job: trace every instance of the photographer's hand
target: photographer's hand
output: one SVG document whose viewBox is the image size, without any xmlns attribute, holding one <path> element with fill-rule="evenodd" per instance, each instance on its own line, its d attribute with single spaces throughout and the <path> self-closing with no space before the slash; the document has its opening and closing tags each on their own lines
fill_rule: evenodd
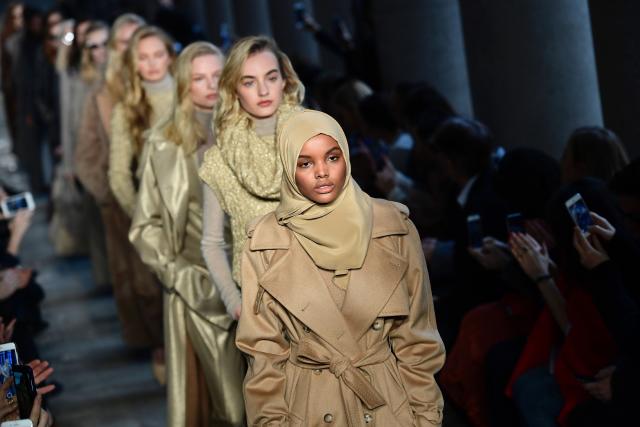
<svg viewBox="0 0 640 427">
<path fill-rule="evenodd" d="M 598 236 L 606 241 L 610 241 L 614 237 L 616 230 L 605 218 L 593 212 L 589 212 L 594 223 L 595 224 L 589 227 L 589 231 L 593 234 Z"/>
</svg>

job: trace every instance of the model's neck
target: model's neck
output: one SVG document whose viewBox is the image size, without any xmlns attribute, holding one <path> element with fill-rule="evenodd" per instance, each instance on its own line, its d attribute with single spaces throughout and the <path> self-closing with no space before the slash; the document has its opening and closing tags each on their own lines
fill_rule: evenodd
<svg viewBox="0 0 640 427">
<path fill-rule="evenodd" d="M 172 87 L 173 79 L 169 72 L 162 79 L 155 81 L 149 81 L 143 80 L 142 85 L 146 92 L 150 94 L 156 93 L 168 90 Z"/>
</svg>

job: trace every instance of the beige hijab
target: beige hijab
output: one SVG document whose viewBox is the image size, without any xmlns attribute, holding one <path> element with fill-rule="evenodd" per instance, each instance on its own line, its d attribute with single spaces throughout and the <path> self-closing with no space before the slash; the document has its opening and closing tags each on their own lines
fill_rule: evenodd
<svg viewBox="0 0 640 427">
<path fill-rule="evenodd" d="M 348 270 L 362 268 L 367 251 L 372 231 L 372 206 L 370 197 L 362 191 L 355 181 L 351 179 L 351 172 L 347 139 L 339 124 L 330 116 L 319 111 L 305 110 L 291 116 L 277 135 L 277 143 L 284 169 L 281 192 L 281 198 L 276 214 L 279 223 L 288 227 L 317 266 L 324 269 L 335 271 L 334 275 L 348 281 Z M 299 190 L 295 181 L 295 173 L 299 154 L 305 142 L 318 134 L 325 134 L 337 141 L 343 153 L 346 163 L 346 179 L 340 195 L 330 204 L 318 204 L 306 198 Z"/>
</svg>

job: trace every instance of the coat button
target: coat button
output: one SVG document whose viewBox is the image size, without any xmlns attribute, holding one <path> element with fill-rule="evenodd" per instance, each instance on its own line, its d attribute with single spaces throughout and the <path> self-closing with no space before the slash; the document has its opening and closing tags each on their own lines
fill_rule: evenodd
<svg viewBox="0 0 640 427">
<path fill-rule="evenodd" d="M 321 375 L 322 371 L 321 369 L 314 369 L 313 372 L 316 375 Z"/>
<path fill-rule="evenodd" d="M 328 413 L 324 415 L 323 419 L 325 423 L 332 423 L 334 418 L 332 414 L 330 413 Z"/>
<path fill-rule="evenodd" d="M 310 329 L 305 325 L 303 326 L 303 330 L 305 333 L 309 333 L 310 331 Z"/>
<path fill-rule="evenodd" d="M 384 323 L 382 319 L 376 319 L 373 324 L 372 326 L 373 330 L 379 331 L 378 330 L 382 329 L 383 323 Z"/>
<path fill-rule="evenodd" d="M 373 421 L 373 418 L 371 414 L 365 413 L 364 416 L 364 420 L 367 425 Z"/>
</svg>

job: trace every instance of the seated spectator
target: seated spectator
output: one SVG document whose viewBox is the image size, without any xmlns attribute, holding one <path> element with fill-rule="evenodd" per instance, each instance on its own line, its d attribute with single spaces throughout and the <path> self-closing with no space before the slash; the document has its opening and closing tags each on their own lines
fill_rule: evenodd
<svg viewBox="0 0 640 427">
<path fill-rule="evenodd" d="M 585 382 L 584 387 L 592 398 L 579 405 L 570 415 L 569 426 L 583 427 L 606 425 L 623 425 L 635 415 L 634 404 L 635 387 L 640 380 L 640 368 L 637 363 L 640 358 L 640 346 L 637 339 L 640 333 L 640 311 L 637 299 L 633 299 L 617 266 L 620 260 L 616 258 L 611 248 L 621 233 L 604 218 L 592 211 L 591 215 L 595 225 L 590 227 L 590 236 L 585 236 L 576 226 L 573 244 L 580 258 L 580 262 L 593 276 L 589 289 L 596 307 L 613 336 L 621 352 L 615 364 L 602 369 L 594 376 L 593 381 Z"/>
<path fill-rule="evenodd" d="M 409 157 L 414 144 L 412 137 L 407 133 L 403 131 L 393 115 L 390 101 L 386 95 L 374 93 L 362 99 L 359 104 L 359 111 L 364 123 L 364 131 L 367 136 L 375 140 L 382 141 L 387 147 L 388 156 L 395 169 L 406 175 L 408 165 Z"/>
<path fill-rule="evenodd" d="M 602 127 L 583 127 L 575 130 L 569 138 L 562 157 L 562 165 L 563 181 L 567 183 L 573 182 L 585 177 L 597 178 L 607 182 L 612 178 L 614 174 L 623 168 L 629 161 L 627 153 L 619 138 L 614 132 Z"/>
<path fill-rule="evenodd" d="M 484 304 L 469 311 L 463 318 L 458 336 L 440 377 L 440 383 L 454 403 L 461 408 L 474 426 L 510 426 L 518 423 L 517 414 L 511 402 L 504 398 L 504 389 L 515 364 L 524 339 L 528 334 L 539 311 L 539 298 L 536 290 L 522 273 L 505 244 L 491 237 L 485 237 L 482 248 L 470 248 L 469 252 L 486 270 L 499 272 L 501 282 L 505 283 L 505 293 L 498 301 Z M 499 164 L 495 178 L 496 190 L 504 199 L 510 212 L 522 213 L 524 227 L 537 235 L 548 236 L 548 228 L 543 220 L 545 204 L 560 185 L 560 168 L 558 162 L 539 150 L 524 148 L 516 148 L 506 154 Z"/>
<path fill-rule="evenodd" d="M 557 245 L 553 263 L 545 245 L 539 243 L 529 235 L 518 233 L 511 238 L 512 252 L 526 273 L 538 287 L 546 303 L 546 307 L 538 318 L 512 376 L 509 388 L 524 418 L 530 420 L 528 425 L 548 425 L 556 420 L 562 425 L 566 425 L 574 410 L 588 400 L 589 396 L 583 382 L 588 378 L 600 378 L 611 373 L 607 368 L 615 361 L 619 353 L 615 338 L 616 332 L 599 311 L 593 288 L 596 278 L 581 262 L 573 243 L 576 239 L 575 226 L 565 207 L 565 201 L 575 194 L 580 193 L 588 206 L 595 212 L 600 212 L 617 227 L 622 223 L 615 203 L 602 182 L 592 179 L 586 179 L 564 187 L 551 199 L 547 217 Z M 597 216 L 593 216 L 596 227 L 603 227 Z M 546 397 L 539 400 L 531 400 L 532 395 Z M 626 311 L 625 306 L 618 306 L 617 310 Z"/>
</svg>

